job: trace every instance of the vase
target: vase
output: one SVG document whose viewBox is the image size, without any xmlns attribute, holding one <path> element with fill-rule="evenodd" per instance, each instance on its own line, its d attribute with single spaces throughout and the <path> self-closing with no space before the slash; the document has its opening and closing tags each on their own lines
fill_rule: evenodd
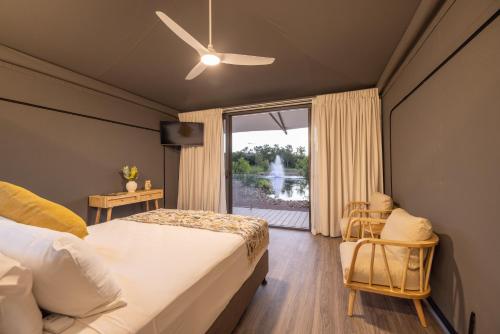
<svg viewBox="0 0 500 334">
<path fill-rule="evenodd" d="M 138 185 L 137 184 L 135 181 L 128 181 L 126 184 L 126 188 L 129 193 L 134 193 L 136 190 Z"/>
</svg>

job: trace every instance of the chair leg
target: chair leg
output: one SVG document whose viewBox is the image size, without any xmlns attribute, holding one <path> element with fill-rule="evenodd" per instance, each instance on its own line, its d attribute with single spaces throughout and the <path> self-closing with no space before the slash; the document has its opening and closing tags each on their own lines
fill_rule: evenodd
<svg viewBox="0 0 500 334">
<path fill-rule="evenodd" d="M 415 306 L 419 320 L 422 326 L 423 327 L 427 327 L 427 325 L 424 312 L 423 309 L 420 299 L 413 299 L 413 302 Z"/>
<path fill-rule="evenodd" d="M 356 294 L 356 290 L 352 289 L 350 289 L 349 294 L 348 311 L 348 316 L 352 316 L 353 315 L 353 311 Z"/>
</svg>

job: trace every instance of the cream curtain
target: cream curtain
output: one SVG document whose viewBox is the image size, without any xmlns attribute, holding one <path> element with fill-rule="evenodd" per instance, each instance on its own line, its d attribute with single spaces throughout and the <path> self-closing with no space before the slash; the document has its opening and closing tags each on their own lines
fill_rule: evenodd
<svg viewBox="0 0 500 334">
<path fill-rule="evenodd" d="M 311 228 L 312 234 L 321 234 L 327 236 L 340 236 L 339 220 L 344 206 L 351 200 L 368 200 L 368 196 L 374 191 L 381 191 L 383 186 L 381 131 L 381 115 L 380 102 L 377 88 L 357 91 L 317 96 L 313 100 L 311 118 Z"/>
<path fill-rule="evenodd" d="M 204 123 L 204 145 L 197 147 L 183 147 L 181 151 L 179 174 L 178 209 L 201 210 L 205 210 L 226 213 L 225 182 L 224 172 L 223 145 L 223 131 L 222 108 L 214 109 L 192 112 L 180 113 L 179 116 L 180 121 L 189 122 L 200 122 Z"/>
</svg>

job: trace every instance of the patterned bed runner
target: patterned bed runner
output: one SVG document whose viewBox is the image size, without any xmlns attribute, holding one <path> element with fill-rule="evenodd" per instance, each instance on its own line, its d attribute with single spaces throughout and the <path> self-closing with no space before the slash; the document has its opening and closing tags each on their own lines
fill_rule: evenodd
<svg viewBox="0 0 500 334">
<path fill-rule="evenodd" d="M 149 211 L 122 218 L 120 219 L 146 223 L 186 227 L 191 228 L 204 229 L 212 231 L 237 234 L 241 236 L 245 242 L 247 249 L 247 254 L 250 261 L 254 260 L 257 254 L 267 246 L 269 240 L 268 227 L 267 221 L 258 218 L 226 214 L 221 214 L 208 211 L 177 210 L 167 209 L 156 209 L 158 210 Z"/>
</svg>

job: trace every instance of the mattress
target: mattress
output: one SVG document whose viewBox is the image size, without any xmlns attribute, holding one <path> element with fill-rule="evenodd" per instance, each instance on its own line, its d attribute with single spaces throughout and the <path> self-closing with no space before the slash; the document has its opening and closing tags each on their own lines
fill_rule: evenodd
<svg viewBox="0 0 500 334">
<path fill-rule="evenodd" d="M 62 334 L 89 333 L 117 334 L 126 333 L 154 334 L 161 333 L 205 333 L 253 271 L 264 250 L 251 264 L 248 259 L 246 247 L 242 238 L 238 235 L 191 228 L 141 223 L 116 219 L 109 222 L 89 227 L 89 236 L 84 239 L 95 248 L 96 252 L 108 266 L 122 288 L 123 298 L 127 301 L 127 306 L 98 315 L 79 319 Z"/>
</svg>

